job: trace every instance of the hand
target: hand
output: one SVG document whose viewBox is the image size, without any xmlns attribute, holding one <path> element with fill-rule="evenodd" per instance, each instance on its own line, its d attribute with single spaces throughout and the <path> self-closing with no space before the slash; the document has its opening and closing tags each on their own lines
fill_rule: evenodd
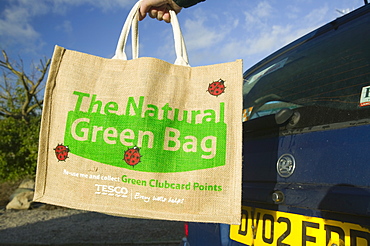
<svg viewBox="0 0 370 246">
<path fill-rule="evenodd" d="M 176 4 L 173 0 L 143 0 L 140 7 L 139 14 L 139 20 L 143 20 L 146 16 L 147 12 L 151 18 L 155 18 L 159 20 L 159 21 L 163 20 L 168 23 L 170 22 L 170 17 L 169 10 L 171 9 L 178 13 L 180 12 L 182 8 Z"/>
</svg>

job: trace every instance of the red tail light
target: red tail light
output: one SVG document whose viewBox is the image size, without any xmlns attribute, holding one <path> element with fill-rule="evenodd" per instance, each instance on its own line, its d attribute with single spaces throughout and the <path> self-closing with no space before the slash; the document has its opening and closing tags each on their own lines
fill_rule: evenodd
<svg viewBox="0 0 370 246">
<path fill-rule="evenodd" d="M 184 229 L 185 237 L 188 237 L 189 235 L 189 224 L 190 223 L 186 222 L 184 224 Z"/>
</svg>

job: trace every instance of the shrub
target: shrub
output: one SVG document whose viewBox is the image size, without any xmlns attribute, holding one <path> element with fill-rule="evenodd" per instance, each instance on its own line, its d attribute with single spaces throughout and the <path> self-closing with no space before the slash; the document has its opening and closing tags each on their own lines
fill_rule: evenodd
<svg viewBox="0 0 370 246">
<path fill-rule="evenodd" d="M 27 121 L 10 117 L 0 119 L 0 181 L 15 180 L 27 176 L 34 176 L 37 163 L 38 144 L 40 121 L 40 116 L 35 116 Z"/>
</svg>

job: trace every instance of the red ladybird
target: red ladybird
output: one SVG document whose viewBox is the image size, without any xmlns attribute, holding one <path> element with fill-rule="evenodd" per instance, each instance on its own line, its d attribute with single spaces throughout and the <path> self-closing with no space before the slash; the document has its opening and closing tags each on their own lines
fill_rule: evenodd
<svg viewBox="0 0 370 246">
<path fill-rule="evenodd" d="M 215 96 L 218 96 L 224 93 L 226 86 L 225 88 L 225 84 L 224 86 L 225 81 L 221 79 L 218 80 L 213 82 L 209 84 L 207 92 L 208 91 L 211 95 Z"/>
<path fill-rule="evenodd" d="M 68 158 L 68 154 L 70 150 L 69 150 L 68 146 L 64 146 L 63 144 L 58 144 L 54 149 L 56 156 L 59 162 L 60 161 L 64 161 Z"/>
<path fill-rule="evenodd" d="M 141 156 L 139 152 L 140 149 L 139 148 L 135 146 L 136 147 L 131 148 L 126 151 L 125 151 L 124 155 L 124 159 L 123 159 L 128 165 L 133 166 L 137 165 L 140 161 L 141 160 Z"/>
</svg>

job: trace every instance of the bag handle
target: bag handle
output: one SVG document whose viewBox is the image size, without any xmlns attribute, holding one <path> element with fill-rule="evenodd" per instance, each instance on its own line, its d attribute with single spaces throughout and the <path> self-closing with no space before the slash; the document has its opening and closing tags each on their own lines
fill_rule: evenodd
<svg viewBox="0 0 370 246">
<path fill-rule="evenodd" d="M 131 27 L 132 37 L 132 58 L 134 59 L 138 58 L 139 51 L 139 47 L 138 20 L 138 13 L 140 6 L 141 0 L 133 6 L 127 17 L 121 32 L 117 45 L 115 55 L 112 59 L 118 59 L 127 60 L 127 56 L 125 52 L 125 49 L 129 32 Z M 173 30 L 175 46 L 176 59 L 174 64 L 176 65 L 189 66 L 187 52 L 184 40 L 179 23 L 176 13 L 172 10 L 169 11 L 171 18 L 171 25 Z"/>
</svg>

